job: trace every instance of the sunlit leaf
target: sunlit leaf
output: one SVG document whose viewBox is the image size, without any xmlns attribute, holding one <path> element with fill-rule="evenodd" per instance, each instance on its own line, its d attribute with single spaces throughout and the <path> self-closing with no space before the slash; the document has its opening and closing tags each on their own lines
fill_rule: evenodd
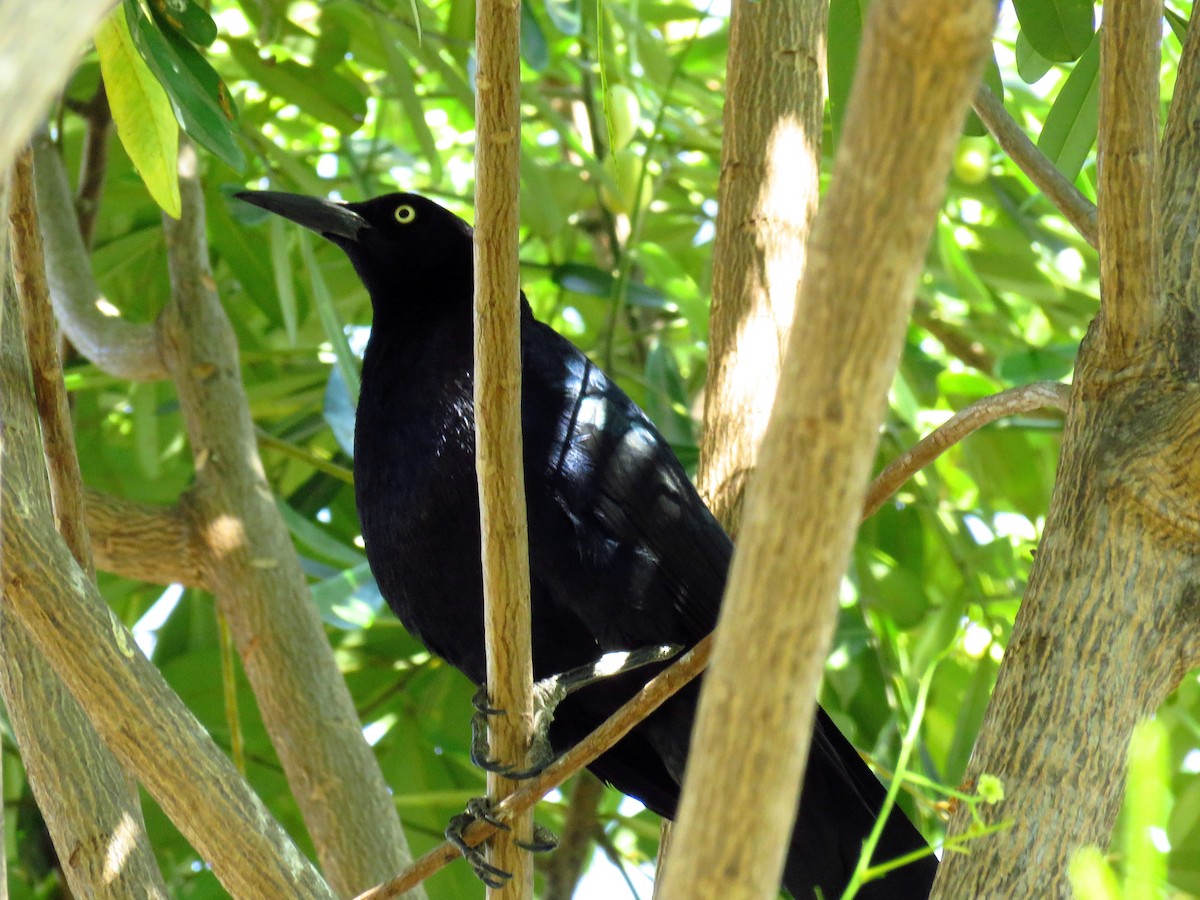
<svg viewBox="0 0 1200 900">
<path fill-rule="evenodd" d="M 114 10 L 101 24 L 94 37 L 115 127 L 125 149 L 154 199 L 169 214 L 178 219 L 181 209 L 177 168 L 178 128 L 168 97 L 136 49 L 126 20 L 124 6 Z"/>
<path fill-rule="evenodd" d="M 1038 147 L 1070 181 L 1076 178 L 1096 141 L 1099 106 L 1099 40 L 1098 35 L 1075 65 L 1047 116 L 1038 141 Z"/>
<path fill-rule="evenodd" d="M 1087 48 L 1095 32 L 1093 0 L 1014 0 L 1013 4 L 1022 30 L 1032 47 L 1043 56 L 1052 61 L 1068 62 L 1078 59 Z"/>
</svg>

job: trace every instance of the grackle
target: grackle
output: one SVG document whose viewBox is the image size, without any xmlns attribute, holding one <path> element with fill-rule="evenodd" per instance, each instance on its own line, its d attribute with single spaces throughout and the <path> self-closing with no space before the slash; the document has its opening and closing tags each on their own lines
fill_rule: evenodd
<svg viewBox="0 0 1200 900">
<path fill-rule="evenodd" d="M 485 677 L 479 513 L 474 451 L 472 230 L 463 220 L 428 199 L 409 193 L 346 204 L 278 192 L 244 192 L 238 197 L 319 233 L 345 251 L 370 295 L 374 319 L 364 358 L 355 436 L 356 496 L 367 556 L 383 595 L 402 623 L 430 649 L 482 686 Z M 697 494 L 672 450 L 641 409 L 577 348 L 535 317 L 521 295 L 522 425 L 529 528 L 534 672 L 539 679 L 588 665 L 607 652 L 636 650 L 658 644 L 691 646 L 715 627 L 733 544 Z M 885 796 L 880 783 L 823 711 L 819 711 L 782 883 L 797 898 L 840 896 Z M 666 818 L 675 815 L 699 689 L 694 681 L 592 764 L 592 772 Z M 572 694 L 557 708 L 547 737 L 557 753 L 584 738 L 650 677 L 636 671 L 603 679 Z M 859 898 L 922 898 L 928 895 L 937 864 L 930 855 L 863 886 Z M 891 812 L 874 857 L 882 861 L 926 848 L 925 842 L 901 810 Z"/>
</svg>

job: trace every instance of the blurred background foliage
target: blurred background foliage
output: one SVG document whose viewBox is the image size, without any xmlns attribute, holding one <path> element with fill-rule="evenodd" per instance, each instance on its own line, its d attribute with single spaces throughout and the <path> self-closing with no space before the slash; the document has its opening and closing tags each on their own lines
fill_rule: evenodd
<svg viewBox="0 0 1200 900">
<path fill-rule="evenodd" d="M 445 821 L 484 786 L 467 755 L 470 688 L 462 677 L 426 653 L 386 611 L 366 569 L 349 480 L 356 364 L 370 320 L 367 299 L 342 253 L 229 197 L 247 185 L 357 200 L 398 189 L 419 191 L 472 218 L 473 0 L 213 0 L 209 3 L 124 0 L 99 47 L 83 58 L 51 122 L 69 169 L 78 172 L 103 67 L 115 120 L 94 234 L 93 265 L 104 296 L 123 316 L 147 322 L 166 304 L 168 285 L 159 206 L 172 207 L 171 149 L 177 121 L 201 149 L 211 250 L 219 292 L 237 331 L 264 464 L 312 580 L 313 595 L 417 853 L 440 841 Z M 522 10 L 522 257 L 525 288 L 535 311 L 591 354 L 646 408 L 694 471 L 704 377 L 729 12 L 727 0 L 530 0 Z M 950 787 L 960 782 L 1002 657 L 1048 506 L 1061 434 L 1061 417 L 1050 413 L 1009 419 L 974 435 L 920 474 L 862 528 L 846 586 L 822 701 L 845 733 L 889 775 L 923 673 L 937 665 L 916 757 L 919 774 Z M 971 118 L 966 127 L 918 296 L 880 447 L 880 465 L 979 396 L 1038 379 L 1069 379 L 1078 344 L 1097 309 L 1098 257 Z M 232 749 L 264 800 L 308 851 L 303 827 L 250 694 L 206 595 L 100 575 L 103 593 L 218 742 Z M 1076 0 L 1005 3 L 988 81 L 1042 150 L 1094 200 L 1098 7 Z M 120 382 L 76 357 L 67 369 L 87 485 L 141 501 L 171 503 L 192 479 L 192 464 L 171 386 Z M 1193 673 L 1159 714 L 1169 741 L 1169 819 L 1161 830 L 1173 890 L 1200 893 L 1200 685 Z M 594 859 L 577 896 L 648 896 L 658 834 L 655 818 L 609 790 L 599 806 Z M 8 730 L 4 733 L 4 792 L 11 896 L 60 896 L 54 861 Z M 832 0 L 824 173 L 831 169 L 867 0 Z M 204 864 L 148 799 L 147 820 L 174 897 L 224 896 Z M 1191 3 L 1171 0 L 1164 19 L 1163 100 L 1165 112 Z M 901 800 L 932 840 L 941 836 L 940 794 L 914 787 Z M 452 865 L 427 884 L 432 898 L 480 895 L 465 865 Z M 565 799 L 557 794 L 539 808 L 547 825 L 561 827 Z"/>
</svg>

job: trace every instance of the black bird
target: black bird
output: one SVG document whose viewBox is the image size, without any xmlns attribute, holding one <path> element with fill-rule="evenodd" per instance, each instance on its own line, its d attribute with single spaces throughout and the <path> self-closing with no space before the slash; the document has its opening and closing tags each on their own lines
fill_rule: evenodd
<svg viewBox="0 0 1200 900">
<path fill-rule="evenodd" d="M 479 513 L 474 451 L 472 230 L 463 220 L 426 198 L 406 192 L 350 204 L 275 192 L 245 192 L 238 197 L 313 230 L 345 251 L 370 295 L 375 319 L 365 352 L 355 437 L 356 497 L 368 559 L 383 595 L 403 624 L 429 648 L 482 686 L 485 677 Z M 535 318 L 521 295 L 522 419 L 531 565 L 534 674 L 539 679 L 592 663 L 605 652 L 664 644 L 693 645 L 715 627 L 732 551 L 731 541 L 698 496 L 672 450 L 641 409 L 575 346 Z M 882 786 L 823 711 L 819 712 L 783 881 L 796 898 L 840 896 L 885 796 Z M 594 773 L 666 818 L 675 814 L 699 689 L 695 681 L 590 766 Z M 558 754 L 587 735 L 647 680 L 645 671 L 602 680 L 571 695 L 557 708 L 548 736 Z M 926 898 L 937 866 L 931 855 L 864 886 L 859 898 Z M 874 858 L 885 861 L 927 846 L 901 810 L 891 813 Z"/>
</svg>

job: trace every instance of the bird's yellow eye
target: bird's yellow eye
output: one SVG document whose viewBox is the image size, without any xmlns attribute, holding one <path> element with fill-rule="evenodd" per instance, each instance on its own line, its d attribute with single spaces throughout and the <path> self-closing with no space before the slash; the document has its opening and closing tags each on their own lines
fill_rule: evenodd
<svg viewBox="0 0 1200 900">
<path fill-rule="evenodd" d="M 416 217 L 416 210 L 410 205 L 404 204 L 397 207 L 394 212 L 394 217 L 397 222 L 401 224 L 410 224 Z"/>
</svg>

